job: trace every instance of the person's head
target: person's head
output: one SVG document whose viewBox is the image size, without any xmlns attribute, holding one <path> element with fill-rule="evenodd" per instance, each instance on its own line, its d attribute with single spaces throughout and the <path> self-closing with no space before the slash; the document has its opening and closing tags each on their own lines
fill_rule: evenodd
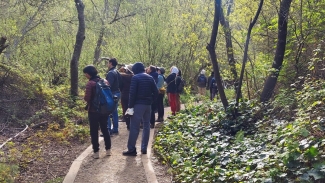
<svg viewBox="0 0 325 183">
<path fill-rule="evenodd" d="M 179 68 L 178 76 L 182 76 L 182 73 L 180 69 Z"/>
<path fill-rule="evenodd" d="M 200 74 L 205 75 L 205 72 L 207 72 L 203 69 Z"/>
<path fill-rule="evenodd" d="M 179 71 L 177 67 L 176 66 L 172 66 L 170 70 L 171 74 L 172 73 L 178 74 Z"/>
<path fill-rule="evenodd" d="M 118 62 L 116 58 L 110 58 L 108 61 L 108 65 L 109 69 L 110 69 L 117 66 Z"/>
<path fill-rule="evenodd" d="M 120 73 L 126 73 L 126 68 L 125 67 L 121 67 L 119 70 Z"/>
<path fill-rule="evenodd" d="M 157 71 L 155 66 L 151 65 L 149 66 L 150 74 L 152 72 L 156 72 Z"/>
<path fill-rule="evenodd" d="M 145 68 L 142 62 L 138 62 L 134 64 L 132 68 L 133 73 L 136 74 L 142 73 L 145 72 Z"/>
<path fill-rule="evenodd" d="M 150 72 L 150 67 L 146 67 L 145 70 L 145 71 L 148 75 Z"/>
<path fill-rule="evenodd" d="M 98 73 L 96 68 L 92 65 L 90 65 L 86 66 L 83 70 L 83 72 L 88 79 L 92 78 L 93 77 L 97 76 Z"/>
<path fill-rule="evenodd" d="M 158 74 L 162 74 L 163 75 L 165 73 L 165 69 L 162 67 L 157 67 L 157 70 Z"/>
<path fill-rule="evenodd" d="M 130 65 L 126 65 L 125 68 L 127 73 L 132 74 L 133 74 L 132 68 L 133 66 L 133 64 L 128 64 Z"/>
</svg>

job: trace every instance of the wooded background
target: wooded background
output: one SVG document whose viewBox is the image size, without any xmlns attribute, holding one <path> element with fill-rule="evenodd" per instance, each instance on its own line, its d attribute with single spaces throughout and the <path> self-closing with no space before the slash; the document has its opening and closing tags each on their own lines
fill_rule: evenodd
<svg viewBox="0 0 325 183">
<path fill-rule="evenodd" d="M 17 75 L 29 81 L 26 87 L 37 84 L 48 87 L 56 87 L 62 85 L 75 87 L 82 89 L 87 79 L 83 77 L 82 68 L 89 64 L 94 64 L 99 68 L 100 74 L 103 78 L 107 69 L 105 62 L 100 62 L 101 57 L 116 57 L 121 65 L 142 61 L 145 65 L 163 66 L 167 70 L 174 65 L 180 68 L 187 83 L 195 90 L 195 81 L 201 69 L 206 69 L 208 76 L 213 69 L 209 53 L 206 48 L 211 35 L 215 11 L 215 1 L 209 0 L 136 0 L 83 0 L 68 1 L 64 0 L 1 0 L 0 5 L 1 9 L 0 16 L 0 33 L 6 41 L 1 48 L 0 64 L 1 96 L 3 100 L 11 100 L 9 96 L 12 92 L 5 94 L 6 84 L 12 82 L 6 79 L 14 76 L 10 70 L 15 69 Z M 266 80 L 272 73 L 279 76 L 276 84 L 275 91 L 271 90 L 271 95 L 291 86 L 300 77 L 309 75 L 315 78 L 324 78 L 324 53 L 325 2 L 316 0 L 282 1 L 265 1 L 255 24 L 252 28 L 247 56 L 247 65 L 244 69 L 244 74 L 241 91 L 244 99 L 259 98 L 262 93 Z M 222 79 L 230 83 L 238 80 L 244 58 L 244 50 L 249 26 L 261 1 L 229 0 L 221 2 L 220 25 L 216 40 L 215 50 Z M 288 23 L 285 43 L 278 43 L 280 17 L 284 21 Z M 278 56 L 276 50 L 280 46 L 285 46 L 283 64 L 277 69 L 271 68 Z M 289 11 L 284 13 L 280 11 L 280 3 L 287 3 Z M 81 91 L 75 90 L 70 93 L 77 96 Z"/>
</svg>

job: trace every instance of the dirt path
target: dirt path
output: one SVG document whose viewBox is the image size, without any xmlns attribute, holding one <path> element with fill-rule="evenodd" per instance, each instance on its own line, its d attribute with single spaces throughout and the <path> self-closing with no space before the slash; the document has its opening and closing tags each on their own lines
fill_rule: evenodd
<svg viewBox="0 0 325 183">
<path fill-rule="evenodd" d="M 75 178 L 74 182 L 77 183 L 136 183 L 142 183 L 147 182 L 152 183 L 153 180 L 157 180 L 154 182 L 165 183 L 171 183 L 171 175 L 167 174 L 167 167 L 160 164 L 157 159 L 154 155 L 152 150 L 146 155 L 141 155 L 140 151 L 136 157 L 128 157 L 122 155 L 122 151 L 126 149 L 126 146 L 128 137 L 128 133 L 126 126 L 124 122 L 119 122 L 119 134 L 112 137 L 112 156 L 105 156 L 104 144 L 102 138 L 100 144 L 100 159 L 93 159 L 91 150 L 90 152 L 82 161 L 80 168 L 77 170 L 73 170 L 78 172 Z M 136 146 L 139 150 L 140 148 L 142 133 L 141 129 Z M 155 128 L 150 130 L 151 135 L 151 139 L 148 146 L 151 146 L 153 136 Z M 165 108 L 165 117 L 170 115 L 170 107 Z"/>
</svg>

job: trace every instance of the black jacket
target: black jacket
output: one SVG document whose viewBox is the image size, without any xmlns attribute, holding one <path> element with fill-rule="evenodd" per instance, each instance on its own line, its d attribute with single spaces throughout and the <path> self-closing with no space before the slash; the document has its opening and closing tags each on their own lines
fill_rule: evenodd
<svg viewBox="0 0 325 183">
<path fill-rule="evenodd" d="M 177 93 L 177 86 L 179 83 L 178 81 L 177 83 L 176 74 L 177 73 L 171 73 L 166 79 L 167 89 L 167 93 Z"/>
<path fill-rule="evenodd" d="M 158 90 L 155 82 L 153 78 L 149 75 L 145 73 L 144 72 L 144 65 L 141 63 L 135 63 L 132 69 L 135 75 L 132 77 L 131 81 L 129 98 L 129 102 L 128 106 L 129 108 L 133 108 L 135 104 L 139 104 L 150 105 L 155 101 L 158 95 Z"/>
<path fill-rule="evenodd" d="M 111 68 L 108 72 L 106 76 L 106 79 L 109 83 L 111 90 L 113 94 L 119 92 L 120 92 L 120 88 L 123 86 L 120 86 L 122 82 L 122 79 L 120 75 L 114 66 L 113 68 Z"/>
</svg>

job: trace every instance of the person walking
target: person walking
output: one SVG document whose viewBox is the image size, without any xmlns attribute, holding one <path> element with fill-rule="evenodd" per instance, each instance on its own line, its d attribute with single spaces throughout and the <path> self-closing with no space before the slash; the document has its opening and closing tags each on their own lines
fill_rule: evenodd
<svg viewBox="0 0 325 183">
<path fill-rule="evenodd" d="M 177 92 L 176 77 L 179 71 L 177 67 L 173 66 L 170 69 L 170 73 L 166 79 L 167 87 L 167 94 L 169 103 L 171 108 L 172 114 L 172 115 L 176 115 L 177 107 Z"/>
<path fill-rule="evenodd" d="M 209 84 L 210 96 L 210 100 L 212 101 L 218 92 L 217 84 L 214 76 L 211 80 L 211 83 Z"/>
<path fill-rule="evenodd" d="M 207 79 L 205 75 L 205 70 L 202 70 L 200 73 L 199 77 L 197 78 L 197 82 L 199 94 L 204 96 L 206 93 Z"/>
<path fill-rule="evenodd" d="M 214 71 L 212 71 L 210 77 L 209 75 L 206 89 L 210 91 L 210 96 L 210 100 L 213 100 L 211 98 L 213 98 L 211 94 L 212 94 L 211 91 L 211 82 L 214 77 Z"/>
<path fill-rule="evenodd" d="M 126 116 L 125 113 L 128 107 L 129 100 L 129 96 L 131 80 L 133 76 L 132 68 L 133 64 L 130 64 L 123 67 L 124 72 L 121 72 L 121 77 L 123 84 L 123 88 L 121 91 L 121 101 L 123 112 L 123 117 L 126 123 L 127 128 L 129 131 L 130 127 L 130 116 Z"/>
<path fill-rule="evenodd" d="M 122 80 L 120 74 L 116 69 L 118 62 L 116 58 L 110 58 L 112 59 L 108 59 L 108 66 L 109 70 L 107 74 L 106 79 L 107 80 L 109 84 L 113 95 L 115 95 L 118 99 L 119 100 L 121 96 L 120 89 L 124 88 L 123 87 L 122 84 Z M 112 117 L 113 125 L 113 129 L 112 127 L 111 118 L 108 118 L 108 123 L 107 121 L 108 129 L 112 135 L 114 134 L 118 134 L 118 109 L 117 111 L 118 105 L 116 105 L 116 110 L 113 112 Z"/>
<path fill-rule="evenodd" d="M 150 124 L 150 128 L 154 128 L 155 124 L 155 112 L 157 108 L 157 99 L 156 99 L 154 100 L 153 101 L 151 107 L 151 113 Z M 152 76 L 155 82 L 156 85 L 158 82 L 158 74 L 155 66 L 151 65 L 150 65 L 148 71 L 150 76 Z"/>
<path fill-rule="evenodd" d="M 157 100 L 157 105 L 158 117 L 156 121 L 157 122 L 162 122 L 164 118 L 164 98 L 166 90 L 164 86 L 165 78 L 164 76 L 165 70 L 163 67 L 157 67 L 158 77 L 157 87 L 159 92 Z"/>
<path fill-rule="evenodd" d="M 143 127 L 141 147 L 141 153 L 146 155 L 150 133 L 150 125 L 151 105 L 156 99 L 158 94 L 158 90 L 155 82 L 153 78 L 149 75 L 145 73 L 145 68 L 142 62 L 138 62 L 133 65 L 132 70 L 134 74 L 131 81 L 130 90 L 130 95 L 128 108 L 125 114 L 131 116 L 130 127 L 130 131 L 127 146 L 127 150 L 122 153 L 125 156 L 137 156 L 136 143 L 140 129 L 140 123 L 143 122 Z"/>
<path fill-rule="evenodd" d="M 99 158 L 99 147 L 98 130 L 99 126 L 103 135 L 105 143 L 106 155 L 109 156 L 111 155 L 111 140 L 109 132 L 107 126 L 107 121 L 109 117 L 110 116 L 106 115 L 100 114 L 96 112 L 92 103 L 95 97 L 96 91 L 96 82 L 98 82 L 101 78 L 96 74 L 98 73 L 95 67 L 91 65 L 87 65 L 83 70 L 83 74 L 84 73 L 86 78 L 90 80 L 86 83 L 86 89 L 84 97 L 84 99 L 87 103 L 86 109 L 88 112 L 88 116 L 90 128 L 90 133 L 92 146 L 94 154 L 93 155 L 94 158 L 97 159 Z"/>
</svg>

